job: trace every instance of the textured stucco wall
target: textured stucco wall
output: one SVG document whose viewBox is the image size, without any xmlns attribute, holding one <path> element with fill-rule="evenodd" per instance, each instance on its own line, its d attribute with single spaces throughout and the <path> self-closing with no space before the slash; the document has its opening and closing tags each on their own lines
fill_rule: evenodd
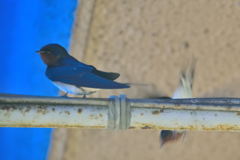
<svg viewBox="0 0 240 160">
<path fill-rule="evenodd" d="M 72 40 L 72 54 L 76 57 L 85 62 L 94 65 L 103 70 L 120 72 L 121 74 L 119 81 L 150 84 L 146 86 L 135 86 L 128 90 L 114 91 L 102 91 L 92 96 L 107 96 L 113 94 L 125 93 L 130 97 L 140 97 L 159 96 L 164 95 L 171 96 L 178 83 L 179 77 L 179 73 L 184 66 L 186 66 L 193 57 L 197 60 L 196 73 L 193 92 L 195 97 L 216 97 L 223 96 L 240 97 L 240 76 L 239 72 L 240 66 L 240 1 L 212 0 L 200 0 L 198 1 L 186 0 L 177 1 L 173 0 L 117 0 L 113 1 L 107 0 L 93 0 L 89 1 L 83 0 L 79 9 L 78 20 L 75 26 L 75 34 Z M 72 129 L 67 131 L 68 136 L 64 149 L 63 159 L 115 159 L 119 160 L 126 159 L 136 159 L 140 160 L 151 159 L 182 159 L 187 160 L 214 159 L 223 160 L 227 159 L 236 160 L 240 159 L 240 153 L 238 150 L 240 146 L 240 133 L 206 132 L 192 132 L 188 133 L 186 139 L 182 142 L 167 145 L 161 149 L 159 147 L 158 137 L 159 131 L 119 131 L 85 130 Z"/>
</svg>

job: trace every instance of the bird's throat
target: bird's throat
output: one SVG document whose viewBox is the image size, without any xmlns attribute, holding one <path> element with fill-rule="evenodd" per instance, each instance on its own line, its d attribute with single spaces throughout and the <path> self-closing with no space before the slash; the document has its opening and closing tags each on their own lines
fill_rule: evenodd
<svg viewBox="0 0 240 160">
<path fill-rule="evenodd" d="M 58 59 L 59 58 L 53 55 L 42 53 L 41 52 L 41 57 L 44 63 L 48 65 L 49 66 L 57 66 L 59 64 Z"/>
</svg>

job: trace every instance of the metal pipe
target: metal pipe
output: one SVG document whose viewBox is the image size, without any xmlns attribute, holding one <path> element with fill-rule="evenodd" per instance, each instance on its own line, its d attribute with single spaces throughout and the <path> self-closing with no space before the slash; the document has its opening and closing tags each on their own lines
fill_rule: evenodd
<svg viewBox="0 0 240 160">
<path fill-rule="evenodd" d="M 90 128 L 130 129 L 152 129 L 191 130 L 223 130 L 236 131 L 240 130 L 240 99 L 234 98 L 207 98 L 185 99 L 128 99 L 123 95 L 110 97 L 109 99 L 77 98 L 60 98 L 44 97 L 22 96 L 0 96 L 0 127 L 67 127 Z"/>
<path fill-rule="evenodd" d="M 109 103 L 107 99 L 88 99 L 66 98 L 38 97 L 28 96 L 0 96 L 0 126 L 5 127 L 62 127 L 97 128 L 106 128 L 108 121 L 108 103 Z"/>
</svg>

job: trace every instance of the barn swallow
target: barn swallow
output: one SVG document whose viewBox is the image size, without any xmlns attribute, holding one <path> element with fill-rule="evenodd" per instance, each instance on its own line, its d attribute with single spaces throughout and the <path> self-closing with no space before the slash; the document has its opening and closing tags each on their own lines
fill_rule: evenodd
<svg viewBox="0 0 240 160">
<path fill-rule="evenodd" d="M 93 93 L 99 89 L 119 89 L 128 88 L 131 86 L 126 83 L 120 83 L 113 81 L 121 75 L 118 73 L 100 71 L 93 66 L 85 64 L 79 61 L 70 55 L 68 54 L 67 50 L 63 47 L 57 44 L 48 44 L 40 49 L 40 50 L 35 52 L 40 54 L 43 61 L 47 66 L 46 72 L 45 73 L 48 78 L 61 90 L 65 93 L 65 97 L 68 94 L 81 95 L 85 96 Z"/>
<path fill-rule="evenodd" d="M 192 91 L 193 83 L 195 68 L 195 59 L 193 59 L 191 64 L 184 70 L 181 73 L 180 81 L 179 86 L 174 93 L 172 97 L 172 99 L 179 99 L 188 98 L 192 98 Z M 166 130 L 162 130 L 160 133 L 160 143 L 161 147 L 165 144 L 171 142 L 177 141 L 178 140 L 186 135 L 186 131 L 178 131 Z"/>
</svg>

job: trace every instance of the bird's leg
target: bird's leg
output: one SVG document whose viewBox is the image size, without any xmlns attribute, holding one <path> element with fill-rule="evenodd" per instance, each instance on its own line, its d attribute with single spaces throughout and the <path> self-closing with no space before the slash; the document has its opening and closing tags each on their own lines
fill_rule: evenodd
<svg viewBox="0 0 240 160">
<path fill-rule="evenodd" d="M 81 98 L 86 98 L 87 93 L 88 94 L 85 90 L 86 89 L 80 88 L 82 92 L 83 97 Z"/>
<path fill-rule="evenodd" d="M 80 88 L 82 92 L 81 95 L 83 95 L 83 98 L 86 98 L 86 96 L 92 94 L 96 92 L 97 91 L 88 91 L 83 88 Z"/>
</svg>

